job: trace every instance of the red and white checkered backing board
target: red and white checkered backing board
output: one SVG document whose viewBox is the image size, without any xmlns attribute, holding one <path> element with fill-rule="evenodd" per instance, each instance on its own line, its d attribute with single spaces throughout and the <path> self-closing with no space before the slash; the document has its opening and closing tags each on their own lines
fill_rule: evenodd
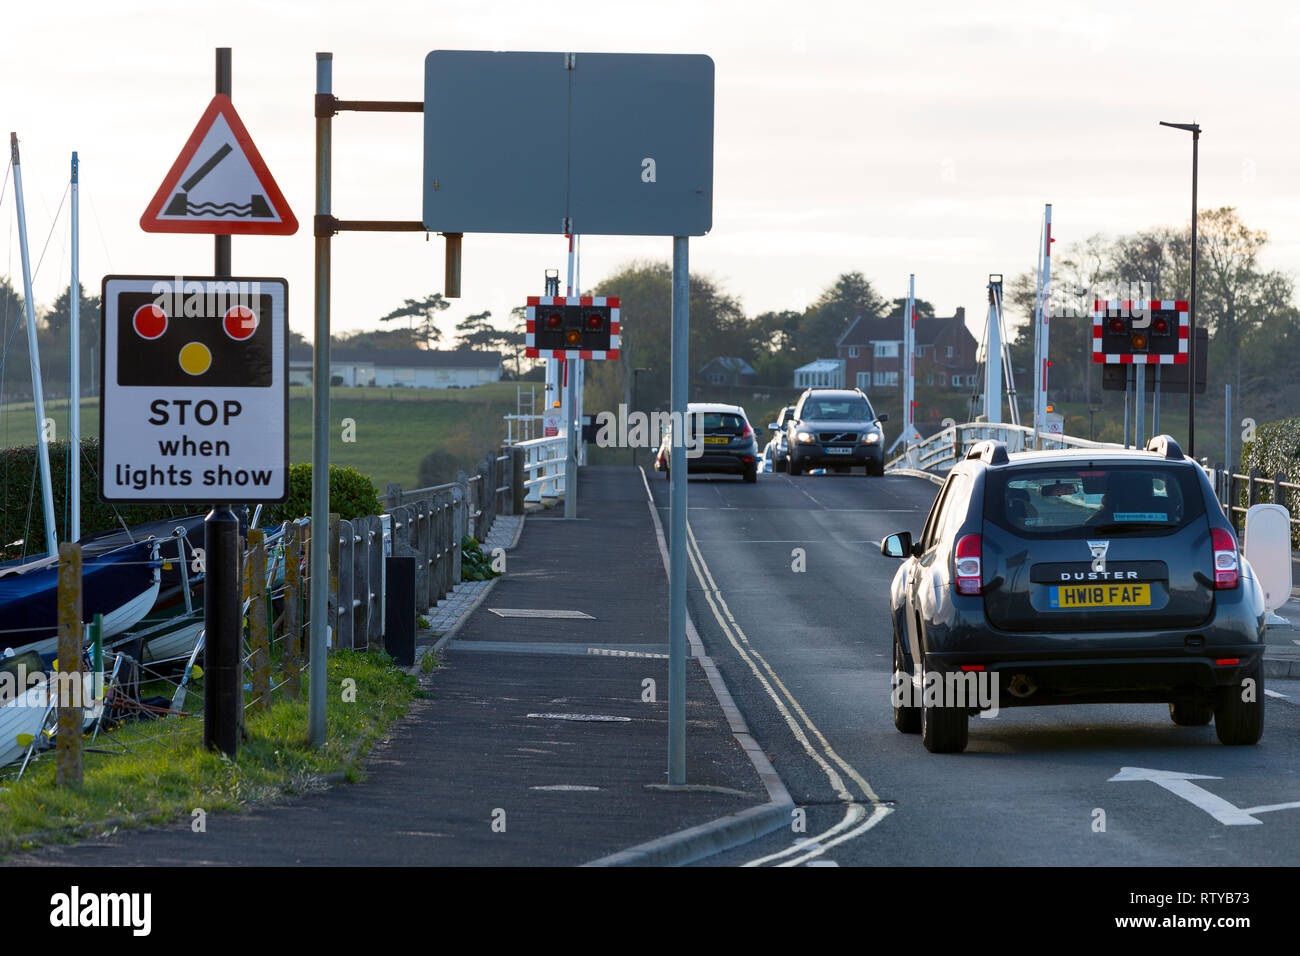
<svg viewBox="0 0 1300 956">
<path fill-rule="evenodd" d="M 598 360 L 619 358 L 620 336 L 619 309 L 620 301 L 619 297 L 565 297 L 531 296 L 527 298 L 526 321 L 526 357 L 550 359 L 589 359 Z M 610 310 L 610 349 L 605 351 L 573 349 L 551 349 L 539 350 L 535 343 L 535 329 L 536 307 L 541 306 L 555 306 L 559 305 L 594 306 L 608 306 Z"/>
<path fill-rule="evenodd" d="M 1093 316 L 1093 363 L 1116 364 L 1187 364 L 1190 329 L 1188 303 L 1180 300 L 1095 300 Z M 1156 309 L 1165 310 L 1177 310 L 1179 316 L 1178 337 L 1178 350 L 1177 354 L 1103 353 L 1103 325 L 1106 320 L 1115 316 Z"/>
</svg>

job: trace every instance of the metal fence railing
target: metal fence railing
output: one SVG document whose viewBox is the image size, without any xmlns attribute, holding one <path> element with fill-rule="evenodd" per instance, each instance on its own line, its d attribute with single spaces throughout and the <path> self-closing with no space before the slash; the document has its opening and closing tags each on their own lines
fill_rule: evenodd
<svg viewBox="0 0 1300 956">
<path fill-rule="evenodd" d="M 1039 433 L 1036 438 L 1033 429 L 1024 426 L 972 422 L 950 426 L 919 442 L 912 443 L 901 453 L 886 464 L 887 471 L 901 469 L 930 472 L 949 469 L 952 464 L 964 457 L 973 445 L 980 441 L 991 439 L 1005 442 L 1009 451 L 1014 452 L 1034 448 L 1045 450 L 1076 447 L 1087 448 L 1118 448 L 1115 444 L 1085 440 L 1066 435 Z"/>
</svg>

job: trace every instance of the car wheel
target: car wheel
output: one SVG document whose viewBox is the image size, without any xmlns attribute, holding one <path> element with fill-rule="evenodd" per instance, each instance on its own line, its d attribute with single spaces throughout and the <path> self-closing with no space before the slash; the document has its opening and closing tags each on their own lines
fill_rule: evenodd
<svg viewBox="0 0 1300 956">
<path fill-rule="evenodd" d="M 780 459 L 775 462 L 773 471 L 780 473 L 786 472 L 788 469 L 788 461 L 784 459 Z"/>
<path fill-rule="evenodd" d="M 1175 724 L 1181 726 L 1207 726 L 1211 721 L 1215 711 L 1211 704 L 1200 702 L 1175 702 L 1169 704 L 1170 716 Z"/>
<path fill-rule="evenodd" d="M 880 476 L 884 474 L 883 463 L 878 463 L 873 461 L 869 461 L 866 468 L 867 475 L 874 476 Z"/>
<path fill-rule="evenodd" d="M 743 481 L 747 483 L 755 483 L 757 478 L 757 467 L 753 464 L 747 464 L 744 469 L 743 474 Z"/>
<path fill-rule="evenodd" d="M 792 457 L 787 460 L 787 471 L 789 475 L 796 476 L 801 474 L 801 465 Z"/>
<path fill-rule="evenodd" d="M 922 739 L 925 747 L 930 753 L 958 753 L 964 751 L 968 742 L 968 713 L 967 708 L 927 704 L 923 698 L 921 726 Z M 932 672 L 924 655 L 925 665 L 922 670 L 923 692 L 925 676 Z"/>
<path fill-rule="evenodd" d="M 921 708 L 914 706 L 910 675 L 903 668 L 903 655 L 901 651 L 896 624 L 893 645 L 893 679 L 895 683 L 891 687 L 891 700 L 894 724 L 898 731 L 905 734 L 915 734 L 920 732 L 922 719 Z M 896 683 L 900 680 L 905 683 L 901 689 Z"/>
<path fill-rule="evenodd" d="M 1226 745 L 1252 745 L 1258 742 L 1262 734 L 1264 718 L 1264 692 L 1262 668 L 1257 664 L 1239 683 L 1221 689 L 1219 698 L 1214 708 L 1214 723 L 1219 740 Z"/>
</svg>

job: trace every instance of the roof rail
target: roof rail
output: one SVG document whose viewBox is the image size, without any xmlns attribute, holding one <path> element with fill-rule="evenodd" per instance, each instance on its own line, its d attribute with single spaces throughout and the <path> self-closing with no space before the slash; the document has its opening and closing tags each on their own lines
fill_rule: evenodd
<svg viewBox="0 0 1300 956">
<path fill-rule="evenodd" d="M 1153 452 L 1168 460 L 1184 460 L 1185 457 L 1180 447 L 1171 436 L 1163 434 L 1151 438 L 1145 451 Z"/>
<path fill-rule="evenodd" d="M 977 459 L 987 464 L 996 465 L 1008 463 L 1009 460 L 1005 442 L 989 439 L 975 443 L 965 456 L 967 460 Z"/>
</svg>

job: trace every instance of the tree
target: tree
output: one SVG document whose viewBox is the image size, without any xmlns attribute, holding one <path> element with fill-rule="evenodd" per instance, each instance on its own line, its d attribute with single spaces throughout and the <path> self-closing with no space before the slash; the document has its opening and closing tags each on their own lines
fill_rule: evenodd
<svg viewBox="0 0 1300 956">
<path fill-rule="evenodd" d="M 500 340 L 501 332 L 490 323 L 491 311 L 483 311 L 469 315 L 456 326 L 458 349 L 481 349 L 490 348 Z"/>
<path fill-rule="evenodd" d="M 440 293 L 434 293 L 421 300 L 405 299 L 403 305 L 379 319 L 384 322 L 405 318 L 411 321 L 411 331 L 415 330 L 415 323 L 418 319 L 421 339 L 424 349 L 431 349 L 433 344 L 441 340 L 441 331 L 436 324 L 437 313 L 449 308 L 450 304 Z"/>
<path fill-rule="evenodd" d="M 888 305 L 861 272 L 841 274 L 806 311 L 795 346 L 800 362 L 806 362 L 821 357 L 835 357 L 837 341 L 856 317 L 877 317 L 886 314 Z"/>
</svg>

